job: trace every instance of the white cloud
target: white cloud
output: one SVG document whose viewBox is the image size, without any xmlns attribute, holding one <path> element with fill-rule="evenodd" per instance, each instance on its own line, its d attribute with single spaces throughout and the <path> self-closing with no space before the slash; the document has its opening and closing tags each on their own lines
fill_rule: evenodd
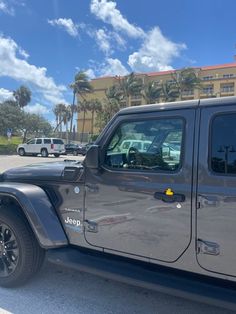
<svg viewBox="0 0 236 314">
<path fill-rule="evenodd" d="M 13 94 L 12 92 L 6 89 L 2 88 L 0 88 L 0 102 L 10 99 L 14 99 Z"/>
<path fill-rule="evenodd" d="M 114 32 L 113 31 L 112 36 L 116 42 L 117 45 L 118 43 L 118 48 L 125 49 L 126 47 L 126 42 L 118 33 Z"/>
<path fill-rule="evenodd" d="M 117 59 L 108 58 L 107 57 L 106 62 L 100 70 L 100 75 L 103 76 L 123 76 L 128 74 L 128 70 L 125 67 L 121 62 L 121 61 Z"/>
<path fill-rule="evenodd" d="M 29 54 L 23 49 L 19 47 L 18 46 L 18 51 L 21 56 L 26 59 L 29 58 Z"/>
<path fill-rule="evenodd" d="M 74 24 L 74 22 L 69 18 L 70 19 L 62 18 L 58 18 L 60 19 L 48 20 L 48 23 L 53 26 L 58 26 L 62 28 L 70 35 L 74 37 L 78 36 L 78 25 Z"/>
<path fill-rule="evenodd" d="M 47 76 L 47 69 L 44 67 L 37 67 L 28 63 L 28 62 L 17 57 L 17 52 L 19 52 L 19 48 L 15 41 L 10 38 L 6 38 L 0 35 L 0 76 L 6 76 L 21 82 L 25 82 L 33 85 L 38 90 L 36 91 L 41 93 L 45 99 L 55 104 L 55 103 L 64 102 L 64 98 L 62 92 L 66 90 L 66 87 L 61 85 L 56 85 L 52 77 Z"/>
<path fill-rule="evenodd" d="M 13 13 L 15 13 L 13 8 L 10 8 L 4 0 L 0 0 L 0 11 L 1 11 L 6 14 L 13 15 L 15 14 Z"/>
<path fill-rule="evenodd" d="M 116 7 L 116 2 L 104 0 L 92 0 L 90 6 L 91 13 L 93 13 L 96 17 L 100 19 L 104 22 L 110 24 L 117 31 L 121 31 L 128 35 L 129 36 L 134 38 L 143 37 L 144 33 L 142 29 L 129 23 L 126 18 L 123 17 L 121 13 Z"/>
<path fill-rule="evenodd" d="M 181 44 L 175 43 L 170 40 L 163 35 L 159 27 L 156 27 L 146 34 L 146 37 L 140 49 L 129 56 L 128 63 L 132 70 L 136 72 L 155 71 L 161 71 L 173 69 L 170 65 L 174 58 L 179 57 L 182 50 L 186 49 L 186 45 L 182 43 Z"/>
<path fill-rule="evenodd" d="M 93 69 L 88 69 L 84 72 L 88 77 L 90 79 L 92 79 L 96 77 L 95 73 Z"/>
<path fill-rule="evenodd" d="M 95 34 L 96 41 L 101 51 L 102 51 L 107 55 L 112 53 L 112 51 L 110 43 L 110 36 L 102 29 L 100 29 L 96 31 Z"/>
<path fill-rule="evenodd" d="M 38 103 L 34 104 L 36 105 L 29 105 L 24 108 L 24 112 L 25 111 L 29 113 L 35 114 L 39 114 L 41 115 L 49 113 L 50 111 L 47 107 Z"/>
</svg>

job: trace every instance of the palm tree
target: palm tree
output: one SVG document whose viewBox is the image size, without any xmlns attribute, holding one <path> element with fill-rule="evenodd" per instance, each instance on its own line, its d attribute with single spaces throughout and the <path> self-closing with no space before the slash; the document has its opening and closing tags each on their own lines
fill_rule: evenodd
<svg viewBox="0 0 236 314">
<path fill-rule="evenodd" d="M 152 104 L 158 102 L 159 102 L 160 99 L 162 94 L 162 87 L 159 82 L 160 81 L 150 81 L 146 83 L 143 88 L 142 95 L 144 98 L 147 104 Z"/>
<path fill-rule="evenodd" d="M 128 75 L 121 79 L 119 79 L 119 85 L 120 89 L 122 92 L 123 96 L 126 100 L 126 106 L 130 106 L 131 102 L 131 96 L 138 94 L 140 94 L 143 86 L 142 79 L 136 77 L 134 73 L 132 73 Z"/>
<path fill-rule="evenodd" d="M 67 106 L 66 105 L 62 113 L 62 120 L 64 124 L 66 127 L 66 138 L 67 144 L 69 139 L 68 132 L 68 123 L 71 119 L 71 112 L 70 105 Z"/>
<path fill-rule="evenodd" d="M 13 91 L 13 95 L 16 100 L 17 103 L 20 108 L 22 108 L 29 104 L 31 100 L 31 93 L 30 89 L 25 86 L 21 85 L 16 91 Z"/>
<path fill-rule="evenodd" d="M 52 110 L 55 116 L 56 120 L 56 129 L 59 124 L 59 109 L 58 105 L 55 105 L 53 109 Z"/>
<path fill-rule="evenodd" d="M 77 105 L 74 104 L 75 100 L 75 95 L 74 93 L 73 99 L 73 103 L 69 105 L 69 109 L 71 114 L 70 125 L 70 129 L 69 127 L 70 136 L 72 131 L 73 125 L 74 114 L 77 112 Z"/>
<path fill-rule="evenodd" d="M 89 109 L 89 103 L 88 101 L 84 99 L 78 106 L 78 112 L 82 112 L 83 114 L 82 130 L 81 143 L 83 142 L 84 134 L 85 120 L 85 116 L 87 112 Z"/>
<path fill-rule="evenodd" d="M 172 78 L 173 82 L 176 86 L 179 92 L 180 99 L 182 99 L 183 92 L 195 90 L 193 89 L 197 88 L 201 88 L 201 81 L 198 76 L 196 70 L 192 68 L 185 68 L 179 71 L 175 71 L 173 74 L 172 72 Z"/>
<path fill-rule="evenodd" d="M 73 102 L 71 108 L 71 117 L 70 130 L 70 134 L 71 134 L 73 125 L 73 121 L 74 113 L 78 110 L 75 110 L 75 99 L 76 95 L 82 96 L 81 97 L 83 100 L 84 98 L 84 94 L 87 94 L 92 92 L 93 90 L 92 86 L 89 82 L 88 80 L 88 76 L 82 71 L 81 71 L 77 73 L 74 78 L 74 82 L 69 85 L 70 87 L 73 91 Z"/>
<path fill-rule="evenodd" d="M 62 129 L 63 117 L 65 113 L 66 109 L 66 105 L 62 103 L 60 103 L 56 105 L 53 110 L 55 115 L 57 114 L 57 121 L 58 121 L 56 126 L 54 130 L 54 133 L 58 128 L 60 125 L 60 136 L 62 136 Z"/>
<path fill-rule="evenodd" d="M 96 119 L 96 125 L 99 129 L 101 131 L 113 116 L 115 114 L 119 111 L 120 107 L 118 102 L 112 101 L 104 100 L 104 103 L 102 107 L 102 110 L 98 112 Z"/>
<path fill-rule="evenodd" d="M 162 83 L 162 97 L 164 102 L 168 102 L 169 101 L 171 102 L 176 100 L 179 96 L 179 91 L 176 86 L 176 85 L 171 82 L 166 81 Z"/>
<path fill-rule="evenodd" d="M 93 135 L 94 131 L 94 117 L 95 113 L 98 113 L 102 111 L 102 106 L 101 102 L 97 99 L 93 99 L 91 100 L 90 100 L 88 105 L 89 109 L 91 112 L 91 135 Z"/>
<path fill-rule="evenodd" d="M 121 89 L 118 85 L 112 85 L 112 86 L 107 89 L 106 88 L 105 94 L 109 102 L 111 101 L 114 102 L 120 103 L 121 100 L 122 102 L 124 95 L 123 97 L 123 93 Z"/>
</svg>

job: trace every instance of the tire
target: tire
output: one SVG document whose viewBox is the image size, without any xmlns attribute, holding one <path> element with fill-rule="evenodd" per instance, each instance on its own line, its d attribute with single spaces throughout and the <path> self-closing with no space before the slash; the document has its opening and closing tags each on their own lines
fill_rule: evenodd
<svg viewBox="0 0 236 314">
<path fill-rule="evenodd" d="M 54 154 L 54 155 L 57 159 L 60 155 L 61 154 Z"/>
<path fill-rule="evenodd" d="M 23 284 L 31 278 L 41 267 L 43 263 L 45 255 L 45 251 L 40 247 L 28 223 L 21 213 L 13 208 L 0 207 L 0 286 L 7 287 L 15 287 Z"/>
<path fill-rule="evenodd" d="M 25 152 L 24 148 L 19 148 L 18 153 L 20 156 L 25 156 Z"/>
<path fill-rule="evenodd" d="M 46 148 L 43 148 L 41 151 L 41 156 L 44 157 L 48 157 L 48 152 Z"/>
</svg>

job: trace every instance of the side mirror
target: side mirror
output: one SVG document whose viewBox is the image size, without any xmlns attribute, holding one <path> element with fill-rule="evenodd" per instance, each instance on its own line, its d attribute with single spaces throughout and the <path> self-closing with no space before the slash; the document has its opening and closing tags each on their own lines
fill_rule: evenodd
<svg viewBox="0 0 236 314">
<path fill-rule="evenodd" d="M 86 167 L 89 168 L 94 169 L 98 169 L 99 167 L 99 161 L 100 149 L 98 145 L 91 145 L 86 154 L 85 163 Z"/>
</svg>

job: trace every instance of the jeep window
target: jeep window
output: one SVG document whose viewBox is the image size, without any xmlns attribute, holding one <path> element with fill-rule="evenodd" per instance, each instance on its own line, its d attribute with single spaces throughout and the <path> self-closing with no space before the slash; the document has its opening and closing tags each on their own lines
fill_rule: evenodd
<svg viewBox="0 0 236 314">
<path fill-rule="evenodd" d="M 44 144 L 51 144 L 51 139 L 44 139 Z"/>
<path fill-rule="evenodd" d="M 36 142 L 36 144 L 42 144 L 42 139 L 37 139 Z"/>
<path fill-rule="evenodd" d="M 63 140 L 59 139 L 53 139 L 53 144 L 64 144 Z"/>
<path fill-rule="evenodd" d="M 210 159 L 211 168 L 214 172 L 224 174 L 236 174 L 236 127 L 235 129 L 236 121 L 236 113 L 231 113 L 229 114 L 224 114 L 216 116 L 213 120 L 211 126 L 211 143 L 210 156 L 209 161 Z"/>
<path fill-rule="evenodd" d="M 122 123 L 117 129 L 110 140 L 105 153 L 105 165 L 114 169 L 135 169 L 160 171 L 174 171 L 180 168 L 181 162 L 182 141 L 184 130 L 184 120 L 180 118 L 169 118 L 167 119 L 162 119 L 142 121 L 133 121 Z"/>
</svg>

